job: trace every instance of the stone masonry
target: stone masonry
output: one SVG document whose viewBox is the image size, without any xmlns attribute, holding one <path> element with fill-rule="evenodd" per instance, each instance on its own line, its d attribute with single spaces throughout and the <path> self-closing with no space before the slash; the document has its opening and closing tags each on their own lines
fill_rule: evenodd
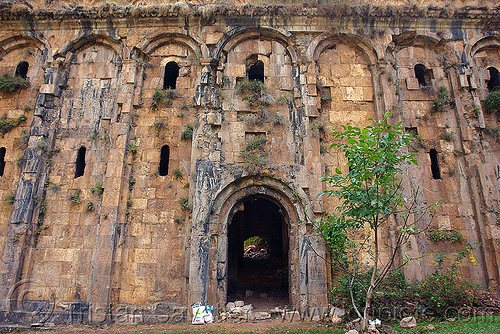
<svg viewBox="0 0 500 334">
<path fill-rule="evenodd" d="M 500 8 L 479 0 L 476 7 L 414 7 L 362 5 L 268 5 L 192 4 L 69 6 L 45 9 L 37 2 L 30 3 L 0 2 L 0 76 L 25 77 L 30 86 L 0 92 L 0 226 L 0 323 L 143 323 L 187 321 L 192 303 L 213 304 L 218 311 L 228 303 L 229 225 L 243 210 L 246 199 L 259 199 L 274 203 L 282 219 L 289 305 L 297 310 L 327 307 L 327 292 L 336 275 L 324 260 L 328 253 L 323 239 L 315 233 L 314 223 L 337 205 L 335 198 L 317 197 L 326 188 L 319 178 L 335 168 L 346 169 L 344 156 L 329 148 L 333 140 L 331 132 L 343 125 L 363 126 L 391 111 L 390 122 L 399 122 L 416 137 L 411 147 L 419 164 L 405 169 L 407 193 L 419 188 L 419 203 L 441 202 L 429 230 L 456 237 L 434 240 L 428 232 L 415 237 L 398 253 L 398 262 L 406 255 L 424 260 L 411 262 L 404 270 L 407 281 L 420 280 L 432 270 L 432 251 L 452 256 L 472 243 L 477 264 L 461 262 L 461 276 L 498 291 L 500 276 L 500 151 L 499 114 L 487 114 L 482 102 L 500 81 Z M 397 224 L 384 232 L 388 248 L 395 241 Z M 449 96 L 440 110 L 432 107 L 445 92 Z"/>
</svg>

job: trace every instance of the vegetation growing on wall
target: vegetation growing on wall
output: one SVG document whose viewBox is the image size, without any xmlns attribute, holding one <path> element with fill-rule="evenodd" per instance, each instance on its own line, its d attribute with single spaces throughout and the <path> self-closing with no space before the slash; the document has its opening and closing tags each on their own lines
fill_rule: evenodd
<svg viewBox="0 0 500 334">
<path fill-rule="evenodd" d="M 238 94 L 242 96 L 242 100 L 247 101 L 251 108 L 256 107 L 268 106 L 274 103 L 274 99 L 269 93 L 264 83 L 258 80 L 244 80 L 238 84 L 237 90 Z"/>
<path fill-rule="evenodd" d="M 438 91 L 438 95 L 437 97 L 434 101 L 431 107 L 431 113 L 442 112 L 450 111 L 449 110 L 451 101 L 449 95 L 449 93 L 446 87 L 442 86 L 440 86 Z"/>
<path fill-rule="evenodd" d="M 4 76 L 0 76 L 0 91 L 5 92 L 12 92 L 18 89 L 22 89 L 27 88 L 30 86 L 30 82 L 18 76 L 13 77 L 6 75 L 2 75 Z"/>
<path fill-rule="evenodd" d="M 490 114 L 496 112 L 496 113 L 500 113 L 500 91 L 493 91 L 484 101 L 485 112 Z"/>
<path fill-rule="evenodd" d="M 434 242 L 444 241 L 449 243 L 458 242 L 464 242 L 465 238 L 460 232 L 451 230 L 434 230 L 429 233 L 429 238 Z"/>
<path fill-rule="evenodd" d="M 189 124 L 185 127 L 187 128 L 181 133 L 181 139 L 185 140 L 192 139 L 193 135 L 193 126 Z"/>
<path fill-rule="evenodd" d="M 171 89 L 161 90 L 163 89 L 156 89 L 154 94 L 152 98 L 151 107 L 152 110 L 158 110 L 159 106 L 162 104 L 166 106 L 171 106 L 173 102 L 173 100 L 177 98 L 178 96 L 177 92 L 175 90 Z"/>
<path fill-rule="evenodd" d="M 81 193 L 81 189 L 74 189 L 70 194 L 68 200 L 73 204 L 80 204 L 81 202 L 81 196 L 80 198 Z"/>
<path fill-rule="evenodd" d="M 0 119 L 0 134 L 3 136 L 21 123 L 27 120 L 27 116 L 26 115 L 22 115 L 17 118 L 9 118 L 4 114 Z"/>
<path fill-rule="evenodd" d="M 240 156 L 244 161 L 247 166 L 253 171 L 255 171 L 260 168 L 264 166 L 267 162 L 267 154 L 265 151 L 265 145 L 267 142 L 265 135 L 261 135 L 247 142 L 244 150 L 240 152 Z"/>
</svg>

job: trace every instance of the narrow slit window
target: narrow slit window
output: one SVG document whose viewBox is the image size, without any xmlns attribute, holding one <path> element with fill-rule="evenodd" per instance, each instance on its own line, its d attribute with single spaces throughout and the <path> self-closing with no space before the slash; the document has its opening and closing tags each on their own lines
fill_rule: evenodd
<svg viewBox="0 0 500 334">
<path fill-rule="evenodd" d="M 29 66 L 28 62 L 24 61 L 21 61 L 17 66 L 15 72 L 15 76 L 20 77 L 26 80 L 27 78 L 27 74 Z"/>
<path fill-rule="evenodd" d="M 161 176 L 165 176 L 168 174 L 169 160 L 169 147 L 168 145 L 164 145 L 161 149 L 160 155 L 159 174 Z"/>
<path fill-rule="evenodd" d="M 420 86 L 430 86 L 431 84 L 431 79 L 433 78 L 433 74 L 431 69 L 427 69 L 423 64 L 416 64 L 414 68 L 415 76 L 418 80 Z"/>
<path fill-rule="evenodd" d="M 247 72 L 249 82 L 250 81 L 257 80 L 263 83 L 264 81 L 264 64 L 263 62 L 259 60 L 254 63 L 250 66 L 249 65 Z"/>
<path fill-rule="evenodd" d="M 176 82 L 179 75 L 179 67 L 177 63 L 173 61 L 169 62 L 165 65 L 163 89 L 176 89 Z"/>
<path fill-rule="evenodd" d="M 4 175 L 5 163 L 5 159 L 6 149 L 5 147 L 1 147 L 0 150 L 0 177 Z"/>
<path fill-rule="evenodd" d="M 431 149 L 430 152 L 431 164 L 431 168 L 433 179 L 441 179 L 440 171 L 439 166 L 438 154 L 436 150 L 435 149 Z"/>
<path fill-rule="evenodd" d="M 495 67 L 491 67 L 486 70 L 488 70 L 490 75 L 490 79 L 488 80 L 487 87 L 488 91 L 493 91 L 500 90 L 500 77 L 499 72 Z"/>
<path fill-rule="evenodd" d="M 85 162 L 86 148 L 85 147 L 81 147 L 78 151 L 77 155 L 76 164 L 75 174 L 75 178 L 77 178 L 84 175 L 85 165 L 86 165 Z"/>
</svg>

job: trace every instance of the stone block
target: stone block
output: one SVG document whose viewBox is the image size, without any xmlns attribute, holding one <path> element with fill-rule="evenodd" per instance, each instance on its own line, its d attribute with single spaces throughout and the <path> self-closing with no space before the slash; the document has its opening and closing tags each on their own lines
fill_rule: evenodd
<svg viewBox="0 0 500 334">
<path fill-rule="evenodd" d="M 285 321 L 292 322 L 296 322 L 301 320 L 300 315 L 301 314 L 297 311 L 287 311 L 284 313 L 284 317 Z"/>
<path fill-rule="evenodd" d="M 464 88 L 469 87 L 468 78 L 467 80 L 467 75 L 463 74 L 459 75 L 459 83 L 461 88 Z"/>
<path fill-rule="evenodd" d="M 420 88 L 420 86 L 417 78 L 406 78 L 406 82 L 407 90 L 419 90 Z"/>
<path fill-rule="evenodd" d="M 366 101 L 373 101 L 374 99 L 374 95 L 373 88 L 371 87 L 362 87 L 363 95 L 363 100 Z"/>
<path fill-rule="evenodd" d="M 361 87 L 346 87 L 346 100 L 355 101 L 362 101 L 363 99 L 363 88 Z"/>
<path fill-rule="evenodd" d="M 58 88 L 56 84 L 44 84 L 40 86 L 40 93 L 45 94 L 54 95 L 58 92 L 57 91 Z"/>
</svg>

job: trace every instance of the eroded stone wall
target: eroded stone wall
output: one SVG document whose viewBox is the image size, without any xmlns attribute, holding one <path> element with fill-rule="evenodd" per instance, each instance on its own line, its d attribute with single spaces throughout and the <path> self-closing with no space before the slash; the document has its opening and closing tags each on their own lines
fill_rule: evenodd
<svg viewBox="0 0 500 334">
<path fill-rule="evenodd" d="M 334 142 L 330 132 L 344 124 L 362 127 L 392 111 L 391 122 L 399 121 L 416 138 L 411 147 L 419 164 L 405 170 L 407 193 L 418 189 L 418 201 L 425 204 L 442 200 L 430 230 L 460 233 L 464 241 L 433 241 L 428 233 L 413 238 L 398 255 L 399 262 L 406 255 L 424 260 L 410 263 L 404 270 L 408 280 L 420 279 L 432 270 L 432 251 L 453 255 L 471 243 L 478 263 L 462 262 L 462 275 L 487 287 L 498 288 L 499 207 L 498 114 L 485 114 L 481 101 L 489 95 L 490 67 L 500 68 L 499 18 L 496 10 L 473 9 L 454 12 L 414 11 L 412 17 L 374 16 L 387 11 L 379 8 L 368 11 L 317 12 L 309 17 L 257 8 L 255 13 L 218 13 L 211 7 L 195 7 L 202 15 L 186 15 L 180 5 L 109 11 L 76 9 L 68 12 L 2 13 L 0 40 L 0 75 L 14 75 L 20 62 L 27 61 L 30 87 L 1 93 L 0 108 L 7 119 L 20 120 L 0 138 L 0 147 L 6 147 L 4 174 L 0 178 L 3 217 L 0 221 L 2 322 L 113 322 L 124 323 L 186 320 L 187 306 L 197 301 L 222 307 L 227 300 L 228 225 L 247 197 L 259 196 L 276 202 L 287 227 L 289 302 L 295 308 L 327 306 L 327 288 L 336 276 L 322 259 L 326 253 L 324 242 L 315 232 L 314 223 L 338 204 L 335 198 L 317 198 L 326 187 L 319 178 L 336 167 L 345 170 L 345 157 L 328 147 Z M 389 248 L 397 234 L 396 221 L 384 234 Z M 437 111 L 432 106 L 444 90 L 450 99 Z M 249 82 L 248 78 L 257 75 L 263 82 Z M 174 75 L 175 90 L 166 83 Z M 54 305 L 46 311 L 40 305 Z M 29 302 L 19 303 L 27 294 Z"/>
</svg>

